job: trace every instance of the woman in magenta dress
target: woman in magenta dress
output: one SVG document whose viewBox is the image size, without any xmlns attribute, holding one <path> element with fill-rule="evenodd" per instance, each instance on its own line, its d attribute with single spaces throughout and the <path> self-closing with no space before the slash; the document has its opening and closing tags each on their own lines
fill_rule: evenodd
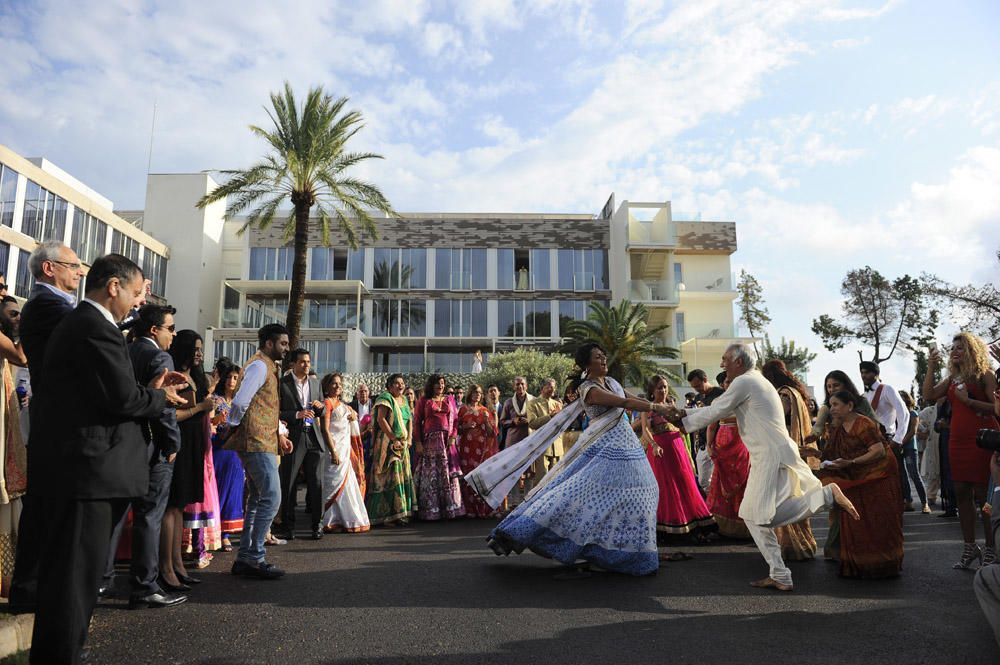
<svg viewBox="0 0 1000 665">
<path fill-rule="evenodd" d="M 477 384 L 473 384 L 469 388 L 464 404 L 459 411 L 457 422 L 457 430 L 459 434 L 459 461 L 463 474 L 470 473 L 483 462 L 498 452 L 496 412 L 482 404 L 483 388 Z M 492 508 L 469 486 L 463 482 L 461 488 L 467 517 L 489 518 L 495 516 L 497 511 Z"/>
<path fill-rule="evenodd" d="M 923 387 L 924 400 L 930 403 L 946 395 L 952 409 L 948 452 L 951 472 L 964 542 L 964 548 L 960 560 L 953 567 L 957 569 L 970 569 L 977 559 L 982 567 L 996 563 L 995 545 L 989 517 L 985 513 L 981 515 L 985 533 L 985 545 L 981 549 L 976 541 L 976 520 L 980 513 L 975 503 L 989 503 L 986 492 L 990 474 L 990 451 L 976 447 L 976 436 L 979 429 L 1000 429 L 994 413 L 994 394 L 997 389 L 997 380 L 991 369 L 986 345 L 980 338 L 963 331 L 954 337 L 949 359 L 947 376 L 935 386 L 932 379 L 940 362 L 940 354 L 936 348 L 930 351 Z"/>
<path fill-rule="evenodd" d="M 459 480 L 462 475 L 454 440 L 451 436 L 457 414 L 452 401 L 445 393 L 445 378 L 433 374 L 427 381 L 423 396 L 417 403 L 414 419 L 414 447 L 420 458 L 415 475 L 417 493 L 418 517 L 423 520 L 432 521 L 455 518 L 465 515 Z"/>
<path fill-rule="evenodd" d="M 696 540 L 701 540 L 718 528 L 709 509 L 699 491 L 690 457 L 682 434 L 662 416 L 654 412 L 644 412 L 641 417 L 643 441 L 647 446 L 647 453 L 659 490 L 656 523 L 657 532 L 663 534 L 692 534 Z M 652 403 L 674 405 L 666 379 L 660 376 L 653 376 L 647 384 L 647 397 Z"/>
</svg>

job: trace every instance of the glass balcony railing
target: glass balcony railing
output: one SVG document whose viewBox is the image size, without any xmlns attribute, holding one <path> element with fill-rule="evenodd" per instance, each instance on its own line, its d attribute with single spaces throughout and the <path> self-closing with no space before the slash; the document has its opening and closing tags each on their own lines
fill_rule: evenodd
<svg viewBox="0 0 1000 665">
<path fill-rule="evenodd" d="M 678 291 L 669 281 L 655 281 L 633 280 L 629 282 L 629 291 L 631 299 L 637 301 L 672 302 L 677 302 L 679 297 Z"/>
<path fill-rule="evenodd" d="M 450 276 L 450 290 L 471 290 L 472 286 L 472 275 L 471 271 L 464 271 L 452 272 Z"/>
<path fill-rule="evenodd" d="M 592 291 L 596 290 L 596 283 L 595 274 L 592 272 L 574 272 L 574 291 Z"/>
</svg>

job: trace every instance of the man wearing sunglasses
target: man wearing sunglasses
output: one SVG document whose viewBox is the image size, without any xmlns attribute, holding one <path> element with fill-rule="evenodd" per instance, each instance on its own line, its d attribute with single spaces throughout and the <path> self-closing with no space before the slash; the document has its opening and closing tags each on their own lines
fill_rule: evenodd
<svg viewBox="0 0 1000 665">
<path fill-rule="evenodd" d="M 76 295 L 84 271 L 80 260 L 71 248 L 58 241 L 47 241 L 40 244 L 29 257 L 28 266 L 35 280 L 27 302 L 21 310 L 20 340 L 28 362 L 33 398 L 29 407 L 31 420 L 40 416 L 33 406 L 46 390 L 42 367 L 49 338 L 55 327 L 76 307 Z M 19 526 L 15 568 L 10 597 L 10 611 L 16 613 L 33 612 L 36 604 L 37 577 L 40 552 L 39 538 L 44 515 L 39 515 L 32 493 L 33 451 L 38 449 L 30 427 L 29 431 L 28 454 L 28 492 L 23 498 Z"/>
</svg>

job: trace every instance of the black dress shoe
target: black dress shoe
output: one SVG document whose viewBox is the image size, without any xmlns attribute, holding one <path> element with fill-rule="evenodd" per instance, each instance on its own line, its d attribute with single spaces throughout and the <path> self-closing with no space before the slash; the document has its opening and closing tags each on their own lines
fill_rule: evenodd
<svg viewBox="0 0 1000 665">
<path fill-rule="evenodd" d="M 293 530 L 272 530 L 272 536 L 281 539 L 285 540 L 290 541 L 295 539 L 295 534 Z"/>
<path fill-rule="evenodd" d="M 129 610 L 148 608 L 159 608 L 175 606 L 185 602 L 188 598 L 187 596 L 179 593 L 171 593 L 162 591 L 159 591 L 148 594 L 134 594 L 129 597 Z"/>
<path fill-rule="evenodd" d="M 324 535 L 321 527 L 317 526 L 318 527 L 314 528 L 311 534 L 311 539 L 315 541 L 321 540 Z"/>
<path fill-rule="evenodd" d="M 191 587 L 185 584 L 181 584 L 175 585 L 169 583 L 161 576 L 158 580 L 159 586 L 168 591 L 177 592 L 186 592 L 191 590 Z"/>
<path fill-rule="evenodd" d="M 111 583 L 105 584 L 99 587 L 97 594 L 99 598 L 110 598 L 114 596 L 114 586 L 113 582 Z"/>
<path fill-rule="evenodd" d="M 262 579 L 277 579 L 284 576 L 284 571 L 274 565 L 262 562 L 258 566 L 254 566 L 242 561 L 237 560 L 233 565 L 231 571 L 232 575 L 240 575 Z"/>
<path fill-rule="evenodd" d="M 201 583 L 203 581 L 201 579 L 182 574 L 175 571 L 175 574 L 180 582 L 186 585 L 196 585 Z"/>
</svg>

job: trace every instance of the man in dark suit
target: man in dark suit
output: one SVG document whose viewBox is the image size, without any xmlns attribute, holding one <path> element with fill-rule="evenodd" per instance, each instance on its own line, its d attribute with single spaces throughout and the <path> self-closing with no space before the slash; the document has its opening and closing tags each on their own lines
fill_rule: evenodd
<svg viewBox="0 0 1000 665">
<path fill-rule="evenodd" d="M 329 452 L 321 432 L 324 403 L 318 379 L 310 376 L 311 360 L 309 352 L 301 348 L 291 352 L 291 372 L 282 378 L 280 384 L 280 419 L 289 425 L 289 438 L 294 446 L 292 453 L 282 457 L 279 469 L 282 496 L 281 513 L 281 528 L 274 534 L 281 538 L 294 539 L 296 479 L 300 468 L 304 466 L 307 486 L 308 511 L 311 519 L 312 539 L 320 540 L 323 534 L 321 524 L 323 509 L 322 475 L 323 463 Z"/>
<path fill-rule="evenodd" d="M 140 427 L 141 419 L 158 419 L 167 404 L 183 404 L 176 385 L 184 376 L 164 371 L 148 387 L 137 384 L 126 344 L 116 324 L 143 296 L 143 274 L 137 265 L 124 256 L 112 254 L 96 259 L 88 275 L 85 301 L 62 320 L 50 337 L 43 367 L 46 384 L 59 389 L 46 391 L 36 403 L 45 417 L 36 417 L 33 426 L 44 445 L 35 451 L 32 489 L 47 524 L 41 549 L 37 602 L 30 660 L 33 665 L 79 664 L 101 577 L 105 569 L 112 531 L 132 497 L 145 496 L 149 483 L 147 448 Z"/>
<path fill-rule="evenodd" d="M 160 532 L 173 474 L 173 462 L 182 444 L 175 409 L 167 407 L 161 412 L 160 416 L 142 423 L 142 432 L 147 445 L 149 476 L 149 488 L 145 496 L 134 498 L 131 503 L 133 513 L 132 544 L 130 567 L 130 609 L 174 606 L 187 600 L 184 594 L 165 592 L 158 583 Z M 174 321 L 175 308 L 162 305 L 146 305 L 137 311 L 134 329 L 135 338 L 128 349 L 136 379 L 140 385 L 147 385 L 165 371 L 174 371 L 174 363 L 168 351 L 176 335 L 176 327 Z M 113 586 L 115 553 L 126 521 L 124 515 L 115 528 L 110 545 L 107 566 L 102 591 L 108 592 Z"/>
<path fill-rule="evenodd" d="M 46 393 L 43 363 L 49 338 L 55 328 L 76 305 L 76 294 L 83 274 L 82 265 L 72 249 L 56 241 L 47 241 L 40 244 L 29 257 L 28 264 L 35 281 L 27 301 L 21 309 L 20 341 L 28 361 L 33 399 L 29 407 L 29 418 L 33 422 L 40 412 L 34 402 Z M 22 499 L 22 512 L 19 523 L 14 573 L 10 592 L 10 610 L 15 613 L 29 613 L 35 610 L 40 549 L 45 517 L 39 513 L 35 499 L 32 476 L 46 472 L 34 464 L 35 451 L 45 444 L 30 427 L 29 431 L 28 450 L 28 490 Z"/>
</svg>

